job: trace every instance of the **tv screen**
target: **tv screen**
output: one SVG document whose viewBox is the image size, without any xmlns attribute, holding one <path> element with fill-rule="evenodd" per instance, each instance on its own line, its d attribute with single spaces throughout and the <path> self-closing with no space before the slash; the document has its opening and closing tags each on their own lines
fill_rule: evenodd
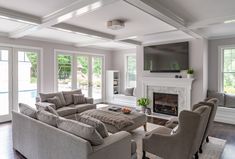
<svg viewBox="0 0 235 159">
<path fill-rule="evenodd" d="M 179 43 L 164 44 L 160 45 L 148 46 L 144 47 L 144 70 L 149 70 L 152 72 L 181 72 L 179 71 L 188 69 L 189 65 L 189 55 L 188 42 L 181 42 Z"/>
</svg>

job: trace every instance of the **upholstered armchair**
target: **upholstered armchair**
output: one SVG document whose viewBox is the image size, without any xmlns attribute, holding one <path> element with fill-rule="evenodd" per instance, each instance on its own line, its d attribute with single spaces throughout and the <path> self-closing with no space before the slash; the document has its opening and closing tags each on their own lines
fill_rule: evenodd
<svg viewBox="0 0 235 159">
<path fill-rule="evenodd" d="M 156 129 L 151 132 L 146 134 L 146 135 L 143 139 L 143 159 L 147 158 L 146 157 L 146 152 L 151 153 L 163 158 L 168 159 L 191 159 L 194 154 L 196 159 L 198 158 L 198 147 L 200 146 L 203 136 L 207 121 L 209 117 L 210 109 L 208 106 L 202 106 L 193 111 L 189 111 L 185 110 L 180 113 L 179 118 L 179 124 L 178 128 L 174 133 L 171 128 L 161 127 Z"/>
<path fill-rule="evenodd" d="M 218 101 L 219 102 L 217 98 L 208 98 L 203 101 L 204 102 L 199 102 L 199 103 L 192 106 L 192 111 L 193 111 L 201 106 L 207 105 L 208 106 L 212 109 L 211 110 L 208 121 L 204 134 L 203 138 L 201 142 L 200 149 L 199 147 L 199 152 L 202 153 L 202 146 L 204 142 L 204 141 L 209 142 L 209 137 L 208 139 L 209 131 L 210 133 L 212 126 L 213 128 L 213 124 L 217 109 L 218 105 Z M 173 118 L 167 122 L 165 126 L 169 128 L 173 128 L 172 129 L 178 125 L 178 118 Z"/>
</svg>

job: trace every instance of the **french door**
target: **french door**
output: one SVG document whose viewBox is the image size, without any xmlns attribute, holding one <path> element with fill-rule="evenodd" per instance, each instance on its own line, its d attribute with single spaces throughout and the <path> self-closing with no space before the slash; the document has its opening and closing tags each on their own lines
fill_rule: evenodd
<svg viewBox="0 0 235 159">
<path fill-rule="evenodd" d="M 39 89 L 39 69 L 38 65 L 39 61 L 39 50 L 25 49 L 10 48 L 4 47 L 0 47 L 0 68 L 1 72 L 0 79 L 0 122 L 3 122 L 11 120 L 11 112 L 14 108 L 14 110 L 18 110 L 18 103 L 25 103 L 34 106 L 36 97 Z"/>
<path fill-rule="evenodd" d="M 57 84 L 57 90 L 59 91 L 77 89 L 75 88 L 79 88 L 81 89 L 83 94 L 88 97 L 93 97 L 96 102 L 101 101 L 103 97 L 103 85 L 104 57 L 102 56 L 89 55 L 71 54 L 62 53 L 58 53 L 56 54 L 57 68 L 57 80 L 56 78 Z"/>
</svg>

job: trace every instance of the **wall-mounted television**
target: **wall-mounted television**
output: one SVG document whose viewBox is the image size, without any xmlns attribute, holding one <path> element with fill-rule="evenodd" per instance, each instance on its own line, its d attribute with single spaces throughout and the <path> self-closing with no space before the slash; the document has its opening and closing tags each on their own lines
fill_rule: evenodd
<svg viewBox="0 0 235 159">
<path fill-rule="evenodd" d="M 149 46 L 144 47 L 144 70 L 148 70 L 151 72 L 179 72 L 182 70 L 187 70 L 189 67 L 189 43 L 187 42 L 181 42 L 177 43 L 174 43 L 157 45 Z"/>
</svg>

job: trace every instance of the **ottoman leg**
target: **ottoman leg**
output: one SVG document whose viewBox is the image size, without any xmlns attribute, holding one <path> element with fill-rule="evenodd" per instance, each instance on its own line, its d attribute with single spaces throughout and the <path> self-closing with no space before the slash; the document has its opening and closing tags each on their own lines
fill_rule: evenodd
<svg viewBox="0 0 235 159">
<path fill-rule="evenodd" d="M 147 132 L 147 123 L 146 123 L 142 126 L 144 127 L 144 131 Z"/>
</svg>

